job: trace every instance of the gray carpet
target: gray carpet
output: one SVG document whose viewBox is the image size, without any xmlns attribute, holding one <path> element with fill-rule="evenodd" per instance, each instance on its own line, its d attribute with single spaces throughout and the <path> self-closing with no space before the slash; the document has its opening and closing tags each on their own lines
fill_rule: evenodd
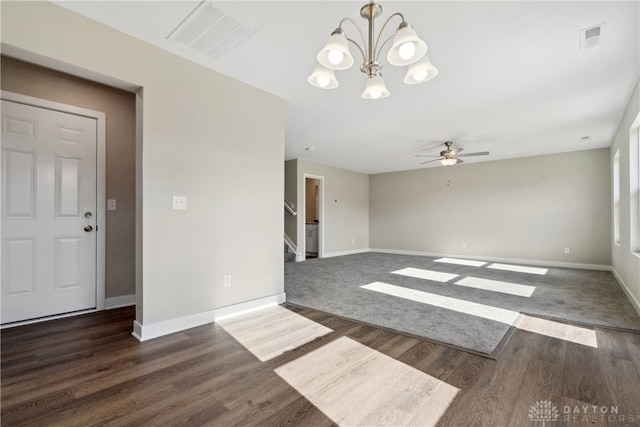
<svg viewBox="0 0 640 427">
<path fill-rule="evenodd" d="M 324 259 L 314 259 L 296 263 L 285 263 L 285 289 L 287 302 L 370 324 L 402 332 L 487 355 L 492 355 L 511 328 L 507 324 L 359 288 L 373 282 L 381 282 L 519 312 L 584 324 L 640 331 L 640 319 L 610 272 L 557 268 L 548 268 L 547 274 L 541 275 L 489 269 L 490 262 L 481 267 L 434 262 L 438 258 L 376 253 L 364 253 Z M 535 290 L 530 298 L 455 285 L 452 283 L 465 277 L 473 277 L 534 286 Z M 457 274 L 455 279 L 445 283 L 403 276 L 391 272 L 408 267 Z"/>
</svg>

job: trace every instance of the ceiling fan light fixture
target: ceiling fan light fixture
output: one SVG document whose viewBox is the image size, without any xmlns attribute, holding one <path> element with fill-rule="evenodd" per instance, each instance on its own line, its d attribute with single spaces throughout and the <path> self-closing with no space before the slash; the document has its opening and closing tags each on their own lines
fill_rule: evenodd
<svg viewBox="0 0 640 427">
<path fill-rule="evenodd" d="M 318 62 L 325 67 L 332 70 L 344 70 L 349 68 L 353 65 L 354 60 L 349 50 L 347 38 L 342 30 L 338 27 L 332 34 L 323 49 L 318 53 L 317 58 Z"/>
<path fill-rule="evenodd" d="M 317 64 L 312 74 L 308 77 L 307 81 L 312 85 L 319 88 L 326 89 L 332 89 L 337 88 L 339 84 L 335 76 L 335 72 L 332 70 L 325 67 L 320 64 Z"/>
<path fill-rule="evenodd" d="M 365 99 L 381 99 L 389 96 L 390 94 L 387 88 L 381 75 L 374 75 L 369 77 L 367 84 L 364 91 L 361 96 Z"/>
<path fill-rule="evenodd" d="M 444 158 L 440 160 L 440 161 L 442 165 L 447 166 L 455 165 L 458 161 L 456 158 Z"/>
<path fill-rule="evenodd" d="M 434 67 L 428 57 L 425 55 L 422 60 L 410 65 L 408 69 L 407 73 L 404 78 L 404 83 L 409 84 L 417 84 L 425 82 L 435 77 L 439 73 L 438 69 Z"/>
<path fill-rule="evenodd" d="M 416 32 L 411 25 L 406 22 L 402 22 L 398 28 L 394 37 L 392 46 L 389 50 L 387 56 L 387 61 L 391 64 L 397 66 L 403 66 L 412 64 L 418 61 L 424 57 L 427 51 L 427 46 L 425 42 L 418 37 Z"/>
</svg>

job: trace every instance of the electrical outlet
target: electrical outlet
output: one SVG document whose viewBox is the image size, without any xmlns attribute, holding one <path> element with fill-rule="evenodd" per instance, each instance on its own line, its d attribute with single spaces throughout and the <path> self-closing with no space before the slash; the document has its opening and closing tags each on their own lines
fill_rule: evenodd
<svg viewBox="0 0 640 427">
<path fill-rule="evenodd" d="M 186 196 L 173 196 L 173 209 L 176 210 L 186 210 L 187 208 L 187 200 Z"/>
<path fill-rule="evenodd" d="M 566 254 L 570 254 L 570 249 L 569 247 L 565 247 L 564 249 L 564 253 Z"/>
<path fill-rule="evenodd" d="M 231 287 L 231 275 L 225 275 L 224 278 L 224 287 L 226 288 Z"/>
</svg>

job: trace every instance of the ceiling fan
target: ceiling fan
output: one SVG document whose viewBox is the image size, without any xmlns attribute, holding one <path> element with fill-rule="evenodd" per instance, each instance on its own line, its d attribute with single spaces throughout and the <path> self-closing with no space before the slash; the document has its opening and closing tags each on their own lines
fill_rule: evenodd
<svg viewBox="0 0 640 427">
<path fill-rule="evenodd" d="M 465 157 L 480 156 L 489 155 L 489 151 L 481 152 L 467 153 L 463 154 L 459 154 L 464 148 L 451 148 L 453 142 L 449 141 L 445 142 L 446 150 L 441 151 L 439 156 L 425 155 L 416 154 L 415 157 L 436 157 L 436 159 L 421 163 L 421 164 L 425 164 L 437 161 L 439 160 L 443 165 L 448 166 L 456 164 L 460 164 L 464 162 L 464 161 L 458 157 Z"/>
</svg>

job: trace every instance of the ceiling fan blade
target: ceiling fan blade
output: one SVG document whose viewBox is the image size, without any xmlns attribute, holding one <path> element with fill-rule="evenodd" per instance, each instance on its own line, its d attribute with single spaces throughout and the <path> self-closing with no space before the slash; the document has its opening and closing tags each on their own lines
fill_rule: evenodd
<svg viewBox="0 0 640 427">
<path fill-rule="evenodd" d="M 438 158 L 442 156 L 426 155 L 416 154 L 413 156 L 418 157 L 429 157 Z"/>
<path fill-rule="evenodd" d="M 464 161 L 458 158 L 455 159 L 457 160 L 456 164 L 460 164 L 465 162 Z"/>
<path fill-rule="evenodd" d="M 421 165 L 431 163 L 437 161 L 438 161 L 441 159 L 439 158 L 432 160 L 426 162 L 420 163 Z"/>
<path fill-rule="evenodd" d="M 450 153 L 452 157 L 454 157 L 458 155 L 458 153 L 462 152 L 465 149 L 463 148 L 455 148 L 451 150 L 450 149 Z"/>
<path fill-rule="evenodd" d="M 485 152 L 480 152 L 468 153 L 459 155 L 459 157 L 465 157 L 480 156 L 489 155 L 489 152 L 487 151 Z"/>
</svg>

